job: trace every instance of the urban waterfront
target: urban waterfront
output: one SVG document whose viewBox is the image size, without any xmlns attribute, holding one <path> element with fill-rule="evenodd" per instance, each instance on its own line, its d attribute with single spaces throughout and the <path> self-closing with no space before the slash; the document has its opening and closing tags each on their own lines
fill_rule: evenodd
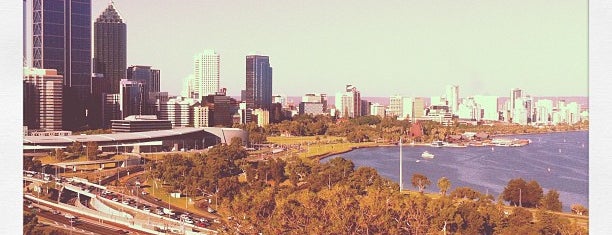
<svg viewBox="0 0 612 235">
<path fill-rule="evenodd" d="M 439 192 L 436 183 L 439 178 L 443 176 L 449 178 L 452 184 L 451 191 L 457 187 L 465 186 L 470 187 L 484 193 L 492 194 L 497 198 L 507 184 L 510 179 L 521 177 L 527 181 L 536 180 L 546 193 L 550 188 L 558 191 L 563 205 L 563 211 L 569 211 L 572 204 L 578 203 L 588 207 L 588 165 L 589 161 L 588 152 L 588 131 L 557 133 L 520 135 L 516 136 L 506 136 L 502 138 L 517 138 L 530 139 L 533 143 L 522 147 L 478 147 L 458 148 L 444 147 L 440 148 L 404 145 L 403 150 L 403 160 L 404 188 L 416 190 L 410 183 L 410 177 L 415 173 L 421 173 L 428 177 L 432 183 L 425 191 L 430 192 Z M 356 167 L 367 166 L 375 168 L 382 176 L 399 183 L 399 147 L 377 147 L 359 149 L 346 153 L 333 156 L 321 161 L 325 162 L 335 157 L 341 156 L 354 162 Z M 435 155 L 434 159 L 425 159 L 420 156 L 425 150 Z"/>
</svg>

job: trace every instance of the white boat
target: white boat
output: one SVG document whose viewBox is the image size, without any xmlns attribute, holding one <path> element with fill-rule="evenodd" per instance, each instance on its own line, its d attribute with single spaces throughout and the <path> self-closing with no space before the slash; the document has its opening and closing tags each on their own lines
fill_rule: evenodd
<svg viewBox="0 0 612 235">
<path fill-rule="evenodd" d="M 423 152 L 421 156 L 424 158 L 428 158 L 430 159 L 434 158 L 434 155 L 428 152 L 428 151 L 424 151 L 426 152 Z"/>
<path fill-rule="evenodd" d="M 416 163 L 419 163 L 420 161 L 421 160 L 416 160 Z"/>
<path fill-rule="evenodd" d="M 430 146 L 435 147 L 441 147 L 445 146 L 445 143 L 442 141 L 433 141 L 430 145 Z"/>
</svg>

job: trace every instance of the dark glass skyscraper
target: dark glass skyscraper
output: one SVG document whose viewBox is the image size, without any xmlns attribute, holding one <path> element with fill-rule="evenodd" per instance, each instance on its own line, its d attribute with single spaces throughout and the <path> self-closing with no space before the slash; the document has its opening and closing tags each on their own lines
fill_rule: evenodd
<svg viewBox="0 0 612 235">
<path fill-rule="evenodd" d="M 86 124 L 86 102 L 90 95 L 91 69 L 91 0 L 33 0 L 33 68 L 55 69 L 64 79 L 63 128 L 69 130 L 78 130 Z"/>
<path fill-rule="evenodd" d="M 126 78 L 126 25 L 111 3 L 96 20 L 94 23 L 94 57 L 93 61 L 94 73 L 102 73 L 108 82 L 103 93 L 119 93 L 119 86 L 120 80 Z"/>
<path fill-rule="evenodd" d="M 246 90 L 245 94 L 247 108 L 252 109 L 263 108 L 261 109 L 270 110 L 272 102 L 272 67 L 270 67 L 269 58 L 268 56 L 256 55 L 247 55 L 246 60 Z"/>
<path fill-rule="evenodd" d="M 156 69 L 152 69 L 151 66 L 146 66 L 139 65 L 128 67 L 127 72 L 127 79 L 131 81 L 137 81 L 143 84 L 143 100 L 145 103 L 146 108 L 142 110 L 142 114 L 155 114 L 155 105 L 154 101 L 149 100 L 150 93 L 159 92 L 160 86 L 160 70 Z"/>
</svg>

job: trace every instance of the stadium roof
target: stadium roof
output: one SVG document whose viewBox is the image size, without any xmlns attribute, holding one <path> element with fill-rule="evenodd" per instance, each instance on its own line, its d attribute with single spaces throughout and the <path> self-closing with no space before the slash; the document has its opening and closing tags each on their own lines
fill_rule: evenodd
<svg viewBox="0 0 612 235">
<path fill-rule="evenodd" d="M 206 131 L 208 132 L 210 128 L 181 127 L 183 128 L 176 128 L 168 130 L 164 130 L 141 132 L 121 133 L 107 134 L 85 135 L 55 136 L 24 136 L 23 143 L 28 145 L 37 144 L 67 143 L 74 142 L 96 142 L 119 141 L 135 141 L 152 139 L 157 138 L 161 138 Z M 232 130 L 237 128 L 217 128 L 215 129 Z"/>
</svg>

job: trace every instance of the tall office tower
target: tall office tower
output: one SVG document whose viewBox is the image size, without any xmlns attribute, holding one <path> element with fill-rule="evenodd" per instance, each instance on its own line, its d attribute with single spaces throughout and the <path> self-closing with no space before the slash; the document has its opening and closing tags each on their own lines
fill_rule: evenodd
<svg viewBox="0 0 612 235">
<path fill-rule="evenodd" d="M 144 111 L 146 106 L 145 105 L 145 87 L 144 83 L 138 80 L 134 80 L 122 79 L 120 82 L 120 98 L 121 100 L 120 105 L 121 113 L 122 113 L 121 117 L 124 118 L 128 116 L 135 115 L 145 115 Z"/>
<path fill-rule="evenodd" d="M 231 127 L 232 123 L 232 116 L 230 112 L 230 97 L 226 95 L 224 91 L 222 92 L 216 92 L 215 94 L 204 96 L 202 99 L 202 106 L 209 106 L 210 115 L 208 119 L 209 126 L 218 126 Z"/>
<path fill-rule="evenodd" d="M 394 95 L 396 96 L 392 96 L 389 98 L 390 100 L 388 108 L 388 112 L 385 114 L 388 116 L 394 116 L 398 118 L 404 116 L 402 112 L 403 104 L 403 97 L 399 95 Z"/>
<path fill-rule="evenodd" d="M 86 125 L 86 103 L 90 94 L 91 66 L 91 0 L 35 0 L 32 6 L 33 10 L 32 31 L 32 53 L 33 67 L 44 69 L 56 69 L 59 75 L 63 76 L 64 81 L 63 100 L 63 119 L 62 128 L 69 130 L 77 130 Z"/>
<path fill-rule="evenodd" d="M 546 125 L 550 124 L 552 120 L 553 108 L 553 101 L 549 99 L 541 99 L 536 102 L 536 110 L 537 110 L 536 114 L 536 118 L 535 122 L 539 124 L 543 124 Z"/>
<path fill-rule="evenodd" d="M 142 94 L 145 107 L 142 111 L 142 114 L 150 115 L 155 113 L 154 109 L 155 104 L 149 102 L 150 93 L 159 92 L 160 74 L 160 70 L 153 69 L 149 66 L 138 65 L 128 67 L 127 72 L 127 80 L 139 81 L 143 86 L 143 92 Z"/>
<path fill-rule="evenodd" d="M 203 96 L 212 95 L 219 91 L 220 75 L 219 76 L 220 66 L 220 56 L 213 50 L 206 50 L 202 53 L 196 54 L 194 57 L 194 79 L 193 88 L 195 92 L 191 98 L 200 100 Z"/>
<path fill-rule="evenodd" d="M 105 94 L 103 98 L 103 107 L 102 112 L 103 122 L 102 126 L 106 129 L 111 128 L 112 124 L 111 120 L 118 120 L 123 119 L 121 115 L 121 99 L 120 94 Z"/>
<path fill-rule="evenodd" d="M 346 85 L 345 91 L 336 93 L 335 101 L 335 105 L 340 117 L 343 118 L 353 118 L 361 116 L 361 102 L 360 91 L 357 90 L 357 88 L 349 84 L 350 85 Z"/>
<path fill-rule="evenodd" d="M 23 81 L 24 89 L 23 94 L 24 101 L 23 108 L 24 114 L 23 118 L 24 126 L 28 126 L 29 129 L 38 129 L 50 131 L 57 131 L 62 130 L 62 101 L 63 77 L 57 74 L 57 71 L 53 69 L 24 69 L 24 76 Z"/>
<path fill-rule="evenodd" d="M 111 3 L 101 14 L 94 23 L 94 50 L 93 67 L 94 73 L 100 73 L 104 75 L 108 83 L 104 88 L 103 93 L 119 93 L 119 86 L 120 80 L 126 78 L 126 48 L 127 42 L 126 25 L 119 14 Z"/>
<path fill-rule="evenodd" d="M 195 97 L 194 83 L 195 77 L 193 74 L 191 74 L 189 75 L 183 79 L 183 85 L 181 93 L 182 98 L 183 97 L 188 97 L 190 98 Z"/>
<path fill-rule="evenodd" d="M 534 121 L 533 114 L 534 113 L 533 110 L 534 102 L 532 97 L 528 95 L 526 95 L 523 104 L 524 108 L 525 107 L 527 119 L 526 123 L 531 123 L 533 119 Z"/>
<path fill-rule="evenodd" d="M 257 109 L 259 108 L 269 110 L 272 103 L 272 68 L 270 65 L 268 56 L 256 55 L 246 55 L 246 101 L 248 109 Z"/>
<path fill-rule="evenodd" d="M 521 89 L 517 88 L 515 88 L 511 90 L 510 100 L 510 106 L 508 107 L 510 111 L 510 119 L 512 119 L 514 115 L 513 116 L 515 107 L 516 109 L 517 103 L 519 105 L 523 105 L 520 103 L 517 102 L 517 99 L 523 97 L 523 93 Z M 508 121 L 510 121 L 509 119 Z"/>
<path fill-rule="evenodd" d="M 108 82 L 106 77 L 104 77 L 104 74 L 98 73 L 93 73 L 91 78 L 91 82 L 90 99 L 88 102 L 88 122 L 89 128 L 94 129 L 100 129 L 104 128 L 104 118 L 103 114 L 104 104 L 105 97 L 107 93 L 106 92 L 108 88 Z"/>
<path fill-rule="evenodd" d="M 478 95 L 473 97 L 474 101 L 480 106 L 483 111 L 482 119 L 484 120 L 491 121 L 495 121 L 499 120 L 498 103 L 498 97 L 496 96 L 486 96 Z"/>
<path fill-rule="evenodd" d="M 459 86 L 455 85 L 448 85 L 446 88 L 446 100 L 448 103 L 449 108 L 451 113 L 455 114 L 458 110 L 460 102 L 459 95 Z"/>
</svg>

